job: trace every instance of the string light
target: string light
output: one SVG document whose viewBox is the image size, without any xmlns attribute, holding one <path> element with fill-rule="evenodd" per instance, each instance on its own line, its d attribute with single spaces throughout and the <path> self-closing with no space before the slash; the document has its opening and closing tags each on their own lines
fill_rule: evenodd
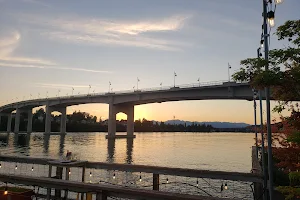
<svg viewBox="0 0 300 200">
<path fill-rule="evenodd" d="M 5 189 L 3 194 L 6 195 L 8 194 L 8 188 L 6 183 Z"/>
<path fill-rule="evenodd" d="M 275 4 L 278 4 L 276 5 L 283 3 L 283 0 L 275 0 Z"/>
<path fill-rule="evenodd" d="M 225 183 L 225 185 L 224 189 L 227 190 L 228 188 L 227 183 Z"/>
<path fill-rule="evenodd" d="M 169 181 L 168 178 L 166 180 L 168 185 Z"/>
<path fill-rule="evenodd" d="M 196 181 L 197 188 L 199 186 L 199 182 L 197 177 L 197 183 Z"/>
<path fill-rule="evenodd" d="M 17 170 L 17 164 L 15 167 L 15 170 Z"/>
<path fill-rule="evenodd" d="M 1 162 L 0 164 L 0 170 L 2 167 Z"/>
<path fill-rule="evenodd" d="M 68 174 L 71 175 L 71 171 L 70 168 Z"/>
<path fill-rule="evenodd" d="M 92 173 L 91 171 L 89 176 L 92 177 Z"/>
<path fill-rule="evenodd" d="M 264 40 L 261 40 L 260 43 L 262 49 L 264 46 Z"/>
<path fill-rule="evenodd" d="M 274 27 L 275 25 L 275 15 L 274 11 L 269 11 L 267 14 L 268 24 L 269 22 L 270 27 Z"/>
<path fill-rule="evenodd" d="M 34 171 L 34 167 L 32 165 L 31 171 Z"/>
<path fill-rule="evenodd" d="M 142 180 L 141 173 L 140 171 L 140 176 L 139 180 L 141 183 Z"/>
<path fill-rule="evenodd" d="M 116 178 L 115 173 L 114 171 L 113 178 L 114 180 Z"/>
</svg>

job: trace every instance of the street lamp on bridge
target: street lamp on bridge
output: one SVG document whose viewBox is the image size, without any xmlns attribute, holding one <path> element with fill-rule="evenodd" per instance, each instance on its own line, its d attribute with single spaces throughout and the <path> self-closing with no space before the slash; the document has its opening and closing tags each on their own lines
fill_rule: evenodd
<svg viewBox="0 0 300 200">
<path fill-rule="evenodd" d="M 175 78 L 177 75 L 175 71 L 174 72 L 174 88 L 175 86 Z"/>
<path fill-rule="evenodd" d="M 89 94 L 91 87 L 91 85 L 89 85 L 88 94 Z"/>
<path fill-rule="evenodd" d="M 109 80 L 109 83 L 108 92 L 112 91 L 110 90 L 111 82 Z"/>
<path fill-rule="evenodd" d="M 200 76 L 197 81 L 198 81 L 199 85 L 200 88 Z"/>
<path fill-rule="evenodd" d="M 137 76 L 137 91 L 138 89 L 138 84 L 140 81 L 140 80 Z"/>
</svg>

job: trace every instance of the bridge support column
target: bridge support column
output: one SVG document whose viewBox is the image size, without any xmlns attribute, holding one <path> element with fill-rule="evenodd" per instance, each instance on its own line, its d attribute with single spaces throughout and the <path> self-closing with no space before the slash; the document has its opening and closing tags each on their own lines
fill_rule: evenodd
<svg viewBox="0 0 300 200">
<path fill-rule="evenodd" d="M 27 125 L 27 133 L 32 133 L 32 120 L 33 114 L 32 113 L 32 109 L 28 109 L 27 114 L 28 112 L 28 116 L 27 120 L 28 118 Z"/>
<path fill-rule="evenodd" d="M 116 106 L 111 103 L 109 105 L 109 111 L 108 128 L 108 134 L 107 138 L 114 138 L 116 133 Z"/>
<path fill-rule="evenodd" d="M 21 110 L 18 108 L 17 108 L 15 116 L 15 121 L 14 132 L 15 134 L 19 133 L 20 118 Z"/>
<path fill-rule="evenodd" d="M 106 138 L 135 138 L 134 131 L 134 105 L 130 104 L 114 104 L 110 103 L 109 106 L 109 110 L 108 129 L 108 136 L 107 134 Z M 126 114 L 127 116 L 127 135 L 116 135 L 116 114 L 120 112 L 122 112 Z"/>
<path fill-rule="evenodd" d="M 129 137 L 133 137 L 134 133 L 134 106 L 132 105 L 133 106 L 128 106 L 127 109 L 127 136 Z"/>
<path fill-rule="evenodd" d="M 64 107 L 59 110 L 61 113 L 60 128 L 60 132 L 61 134 L 65 134 L 66 132 L 66 107 Z"/>
<path fill-rule="evenodd" d="M 11 128 L 12 114 L 10 113 L 6 116 L 8 116 L 7 125 L 7 133 L 10 133 L 11 132 Z"/>
<path fill-rule="evenodd" d="M 50 134 L 51 132 L 51 113 L 53 110 L 48 104 L 46 107 L 46 112 L 45 127 L 45 132 L 46 134 Z"/>
</svg>

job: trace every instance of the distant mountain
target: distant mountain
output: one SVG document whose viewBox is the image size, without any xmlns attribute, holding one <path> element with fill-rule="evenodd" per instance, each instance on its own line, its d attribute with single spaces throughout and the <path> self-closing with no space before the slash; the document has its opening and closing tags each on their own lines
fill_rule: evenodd
<svg viewBox="0 0 300 200">
<path fill-rule="evenodd" d="M 250 125 L 250 124 L 238 122 L 195 122 L 179 120 L 168 120 L 164 122 L 167 124 L 183 124 L 190 125 L 194 123 L 197 124 L 204 124 L 213 126 L 215 128 L 244 128 L 252 125 Z"/>
</svg>

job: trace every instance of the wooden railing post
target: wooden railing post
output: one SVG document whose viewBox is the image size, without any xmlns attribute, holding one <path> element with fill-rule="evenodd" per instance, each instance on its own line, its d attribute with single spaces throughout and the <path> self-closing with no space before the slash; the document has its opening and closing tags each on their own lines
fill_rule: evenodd
<svg viewBox="0 0 300 200">
<path fill-rule="evenodd" d="M 56 178 L 58 179 L 62 179 L 63 169 L 62 167 L 56 167 Z M 61 198 L 61 190 L 57 190 L 56 188 L 55 193 L 55 197 L 57 197 Z"/>
<path fill-rule="evenodd" d="M 153 174 L 153 190 L 159 190 L 159 174 Z"/>
</svg>

